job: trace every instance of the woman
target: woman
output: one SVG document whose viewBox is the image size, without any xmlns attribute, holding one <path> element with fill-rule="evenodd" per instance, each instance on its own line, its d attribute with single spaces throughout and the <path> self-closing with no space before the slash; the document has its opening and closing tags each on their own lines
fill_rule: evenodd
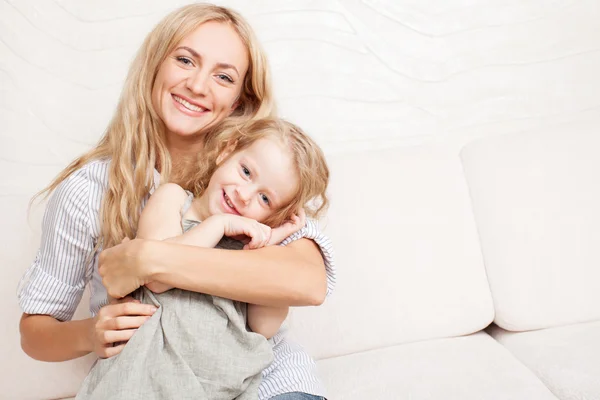
<svg viewBox="0 0 600 400">
<path fill-rule="evenodd" d="M 61 361 L 76 358 L 93 351 L 102 358 L 117 355 L 135 331 L 156 310 L 126 297 L 114 304 L 107 304 L 106 286 L 110 295 L 119 299 L 143 284 L 154 282 L 258 305 L 267 313 L 286 312 L 288 306 L 321 304 L 334 281 L 328 242 L 311 223 L 285 242 L 285 247 L 274 246 L 252 251 L 234 251 L 180 247 L 160 242 L 136 240 L 111 248 L 125 238 L 134 238 L 141 208 L 158 181 L 178 183 L 185 187 L 189 169 L 201 155 L 205 138 L 217 134 L 224 123 L 240 122 L 271 115 L 274 109 L 266 59 L 247 23 L 238 14 L 221 7 L 198 4 L 185 7 L 170 14 L 149 34 L 132 65 L 116 112 L 99 144 L 89 152 L 69 165 L 46 190 L 53 193 L 44 217 L 41 248 L 28 273 L 29 278 L 20 291 L 20 303 L 24 313 L 20 325 L 23 350 L 33 358 L 46 361 Z M 283 395 L 278 399 L 318 398 L 324 394 L 315 374 L 314 363 L 304 351 L 279 334 L 274 337 L 274 361 L 264 372 L 259 394 L 261 400 Z M 70 321 L 88 281 L 91 289 L 90 309 L 94 317 L 80 321 Z M 100 248 L 108 249 L 101 254 L 102 280 L 97 269 Z M 131 263 L 131 257 L 139 257 L 140 250 L 144 255 L 143 263 Z"/>
</svg>

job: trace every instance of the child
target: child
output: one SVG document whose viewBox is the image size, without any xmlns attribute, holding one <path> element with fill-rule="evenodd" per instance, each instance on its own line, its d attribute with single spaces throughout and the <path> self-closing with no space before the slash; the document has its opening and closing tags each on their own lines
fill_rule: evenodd
<svg viewBox="0 0 600 400">
<path fill-rule="evenodd" d="M 137 235 L 145 239 L 169 240 L 190 245 L 231 249 L 254 249 L 278 243 L 304 226 L 304 209 L 309 217 L 317 217 L 327 206 L 326 191 L 329 173 L 323 153 L 313 140 L 292 124 L 278 119 L 262 119 L 229 130 L 206 143 L 206 158 L 200 162 L 198 174 L 189 182 L 191 193 L 174 184 L 161 185 L 151 197 L 142 214 Z M 133 294 L 139 301 L 156 305 L 160 309 L 138 330 L 118 356 L 98 361 L 84 382 L 77 399 L 165 399 L 169 398 L 220 399 L 256 399 L 262 371 L 272 360 L 271 344 L 266 341 L 278 331 L 287 314 L 288 309 L 246 304 L 222 298 L 171 288 L 159 283 L 150 283 Z"/>
</svg>

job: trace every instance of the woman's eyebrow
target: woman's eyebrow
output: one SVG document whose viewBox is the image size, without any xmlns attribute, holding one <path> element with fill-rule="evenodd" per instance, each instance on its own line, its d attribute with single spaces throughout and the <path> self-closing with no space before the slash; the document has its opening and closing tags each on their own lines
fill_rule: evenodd
<svg viewBox="0 0 600 400">
<path fill-rule="evenodd" d="M 177 50 L 178 50 L 182 49 L 187 51 L 194 57 L 201 60 L 203 58 L 202 57 L 198 52 L 191 48 L 186 46 L 181 46 L 176 49 Z M 225 69 L 233 69 L 239 76 L 239 72 L 235 66 L 231 64 L 225 63 L 217 63 L 217 67 Z"/>
</svg>

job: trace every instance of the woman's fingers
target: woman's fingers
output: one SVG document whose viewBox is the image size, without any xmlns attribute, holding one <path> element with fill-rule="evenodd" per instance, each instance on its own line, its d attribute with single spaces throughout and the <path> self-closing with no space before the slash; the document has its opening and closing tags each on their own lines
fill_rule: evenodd
<svg viewBox="0 0 600 400">
<path fill-rule="evenodd" d="M 114 356 L 118 354 L 122 351 L 125 346 L 125 343 L 114 346 L 108 346 L 101 349 L 101 350 L 96 352 L 99 357 L 102 358 L 109 358 Z"/>
<path fill-rule="evenodd" d="M 155 312 L 157 308 L 152 305 L 144 304 L 137 302 L 125 302 L 114 304 L 109 305 L 102 308 L 101 312 L 104 319 L 113 318 L 120 316 L 126 315 L 147 316 L 151 315 Z"/>
<path fill-rule="evenodd" d="M 157 309 L 155 306 L 141 303 L 129 296 L 114 303 L 102 307 L 96 316 L 93 330 L 94 352 L 101 358 L 111 357 L 119 353 L 122 349 L 124 345 L 133 335 L 140 326 L 144 324 Z"/>
<path fill-rule="evenodd" d="M 117 342 L 127 342 L 133 335 L 137 329 L 130 329 L 126 330 L 110 330 L 102 332 L 102 337 L 100 338 L 101 342 L 107 345 L 111 345 Z"/>
<path fill-rule="evenodd" d="M 107 320 L 106 327 L 108 329 L 114 330 L 137 329 L 145 322 L 151 317 L 149 316 L 123 316 L 119 317 Z"/>
<path fill-rule="evenodd" d="M 139 303 L 129 302 L 118 304 L 120 313 L 116 315 L 134 315 L 145 316 L 143 315 L 149 316 L 153 315 L 157 308 L 152 305 Z"/>
</svg>

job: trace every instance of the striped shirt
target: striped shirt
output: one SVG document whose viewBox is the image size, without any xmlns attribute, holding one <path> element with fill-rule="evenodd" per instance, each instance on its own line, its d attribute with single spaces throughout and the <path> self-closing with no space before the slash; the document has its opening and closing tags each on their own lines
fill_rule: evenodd
<svg viewBox="0 0 600 400">
<path fill-rule="evenodd" d="M 27 271 L 18 290 L 19 302 L 24 313 L 49 315 L 61 321 L 71 320 L 85 288 L 89 284 L 91 294 L 90 311 L 93 316 L 107 303 L 107 294 L 98 271 L 97 261 L 100 249 L 94 250 L 101 235 L 99 214 L 102 199 L 108 185 L 108 160 L 98 160 L 87 164 L 72 174 L 57 187 L 47 205 L 42 224 L 42 234 L 40 248 L 34 261 Z M 302 392 L 325 397 L 324 389 L 317 377 L 315 363 L 302 347 L 286 339 L 283 329 L 273 337 L 274 362 L 263 372 L 263 379 L 259 389 L 259 400 L 265 400 L 282 393 Z M 327 295 L 331 293 L 335 285 L 335 272 L 332 247 L 329 239 L 320 232 L 315 221 L 309 220 L 304 228 L 284 240 L 280 245 L 286 245 L 301 238 L 313 239 L 320 247 L 327 273 Z M 158 184 L 158 174 L 155 170 L 155 184 Z"/>
</svg>

